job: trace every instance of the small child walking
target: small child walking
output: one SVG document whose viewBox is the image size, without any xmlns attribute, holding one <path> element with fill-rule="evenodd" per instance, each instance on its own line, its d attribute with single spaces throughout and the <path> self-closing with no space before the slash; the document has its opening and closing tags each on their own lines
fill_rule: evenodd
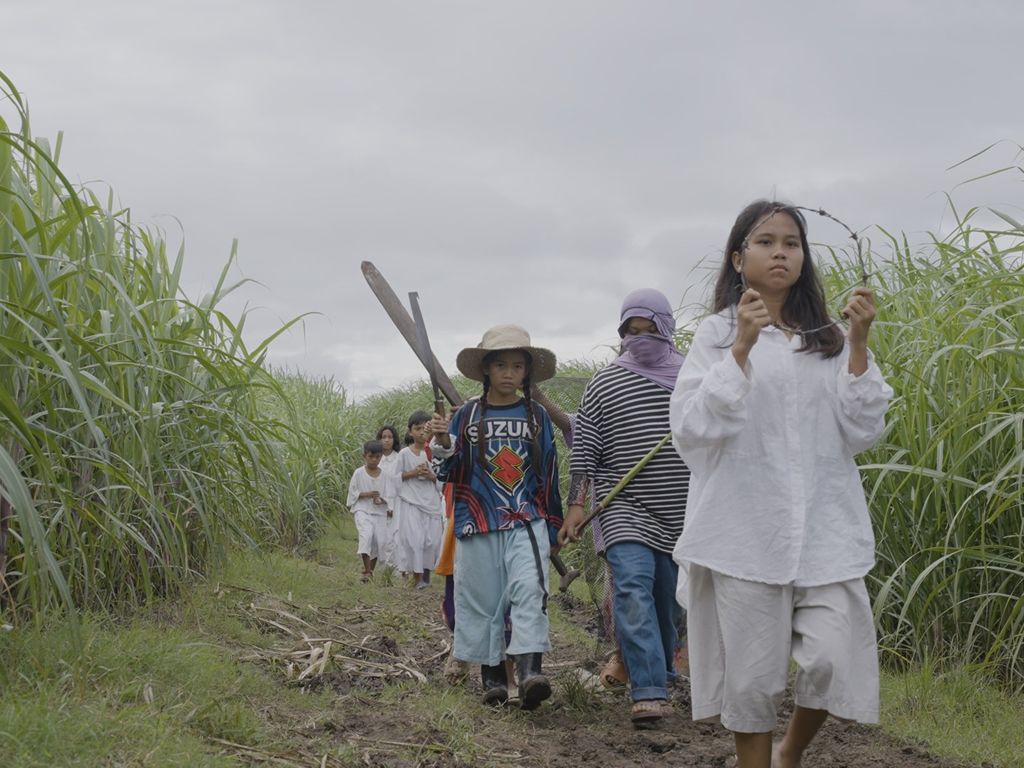
<svg viewBox="0 0 1024 768">
<path fill-rule="evenodd" d="M 669 408 L 673 442 L 692 472 L 686 523 L 673 553 L 679 569 L 678 599 L 687 607 L 693 719 L 719 719 L 734 735 L 739 768 L 794 768 L 827 716 L 869 723 L 878 722 L 879 674 L 873 618 L 864 579 L 874 563 L 874 540 L 865 497 L 854 456 L 872 446 L 882 433 L 891 391 L 867 349 L 868 333 L 876 313 L 872 291 L 857 287 L 842 312 L 850 325 L 846 335 L 828 315 L 823 290 L 813 265 L 803 216 L 795 207 L 762 200 L 741 211 L 729 236 L 715 290 L 714 313 L 699 325 L 677 380 Z M 796 661 L 795 710 L 781 743 L 772 743 L 778 708 L 786 688 L 790 657 Z"/>
<path fill-rule="evenodd" d="M 361 557 L 363 565 L 362 582 L 372 579 L 374 570 L 387 545 L 388 537 L 387 520 L 390 515 L 389 484 L 387 475 L 380 467 L 383 448 L 379 440 L 364 442 L 363 451 L 364 466 L 357 468 L 350 479 L 347 503 L 354 515 L 358 536 L 358 553 Z"/>
<path fill-rule="evenodd" d="M 383 454 L 381 458 L 380 465 L 389 485 L 388 501 L 389 509 L 387 532 L 387 539 L 382 556 L 382 562 L 400 572 L 405 570 L 401 561 L 401 549 L 399 537 L 399 519 L 394 509 L 394 502 L 396 495 L 395 469 L 400 451 L 400 441 L 397 429 L 393 425 L 388 424 L 381 426 L 377 433 L 377 438 L 383 446 Z"/>
<path fill-rule="evenodd" d="M 434 436 L 432 445 L 440 476 L 454 487 L 454 534 L 458 538 L 454 574 L 455 634 L 453 655 L 458 659 L 481 665 L 484 704 L 505 705 L 509 698 L 506 656 L 515 657 L 521 708 L 533 710 L 551 695 L 551 684 L 542 672 L 542 654 L 550 650 L 547 604 L 549 556 L 558 549 L 555 544 L 562 516 L 553 428 L 546 410 L 531 397 L 531 385 L 555 375 L 555 356 L 548 350 L 532 346 L 528 332 L 518 326 L 504 325 L 489 329 L 478 346 L 461 350 L 456 364 L 463 375 L 483 383 L 483 395 L 464 404 L 450 419 L 436 414 L 430 423 Z M 511 615 L 511 637 L 506 641 L 506 611 Z"/>
<path fill-rule="evenodd" d="M 400 522 L 399 537 L 402 549 L 402 561 L 405 569 L 413 574 L 414 588 L 424 589 L 428 588 L 429 571 L 434 568 L 439 556 L 442 536 L 443 516 L 443 504 L 426 445 L 429 435 L 430 414 L 418 409 L 409 416 L 408 427 L 413 442 L 401 450 L 396 463 L 393 478 L 397 488 L 394 508 Z"/>
</svg>

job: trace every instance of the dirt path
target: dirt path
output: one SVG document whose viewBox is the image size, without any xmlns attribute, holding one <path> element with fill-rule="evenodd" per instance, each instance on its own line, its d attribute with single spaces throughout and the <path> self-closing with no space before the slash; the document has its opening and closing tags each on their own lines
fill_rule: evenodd
<svg viewBox="0 0 1024 768">
<path fill-rule="evenodd" d="M 225 587 L 225 603 L 264 633 L 266 645 L 238 651 L 245 661 L 264 666 L 284 684 L 317 691 L 326 687 L 337 694 L 332 707 L 319 718 L 299 720 L 283 706 L 271 704 L 261 711 L 269 726 L 282 735 L 282 749 L 270 753 L 223 746 L 251 765 L 393 768 L 523 766 L 600 766 L 610 768 L 641 766 L 723 767 L 733 752 L 731 736 L 720 727 L 693 723 L 689 718 L 689 691 L 684 683 L 674 693 L 674 714 L 653 730 L 637 731 L 628 720 L 629 704 L 625 696 L 591 691 L 579 683 L 578 669 L 597 671 L 604 649 L 582 629 L 587 607 L 564 598 L 552 601 L 554 651 L 545 657 L 545 667 L 555 678 L 553 699 L 531 714 L 512 707 L 494 711 L 479 704 L 477 674 L 463 686 L 452 688 L 444 683 L 442 671 L 451 637 L 439 620 L 440 584 L 418 593 L 399 583 L 378 583 L 351 588 L 357 598 L 323 606 L 297 606 L 278 596 Z M 963 766 L 935 758 L 921 746 L 895 742 L 878 729 L 829 721 L 805 759 L 805 766 L 914 768 Z"/>
</svg>

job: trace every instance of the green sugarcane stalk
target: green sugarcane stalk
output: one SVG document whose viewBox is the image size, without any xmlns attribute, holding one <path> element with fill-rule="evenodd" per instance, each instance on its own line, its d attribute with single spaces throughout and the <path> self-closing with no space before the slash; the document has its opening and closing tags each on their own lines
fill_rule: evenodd
<svg viewBox="0 0 1024 768">
<path fill-rule="evenodd" d="M 672 434 L 666 434 L 626 475 L 622 477 L 616 485 L 607 493 L 578 527 L 575 535 L 580 535 L 589 523 L 606 509 L 607 507 L 623 489 L 670 440 Z"/>
</svg>

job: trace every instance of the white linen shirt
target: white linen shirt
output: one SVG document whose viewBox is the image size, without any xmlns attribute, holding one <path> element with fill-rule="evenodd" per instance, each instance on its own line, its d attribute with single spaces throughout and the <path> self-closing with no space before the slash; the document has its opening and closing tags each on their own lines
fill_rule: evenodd
<svg viewBox="0 0 1024 768">
<path fill-rule="evenodd" d="M 381 469 L 376 477 L 371 476 L 364 465 L 356 468 L 350 480 L 347 504 L 353 514 L 360 511 L 372 515 L 383 515 L 393 506 L 390 497 L 390 482 L 386 471 Z M 371 497 L 360 498 L 360 494 L 367 491 L 377 491 L 383 503 L 375 503 Z"/>
<path fill-rule="evenodd" d="M 430 464 L 425 450 L 418 454 L 414 451 L 412 446 L 405 446 L 399 453 L 398 458 L 392 468 L 392 480 L 396 487 L 395 496 L 407 504 L 415 505 L 423 511 L 433 515 L 441 516 L 444 510 L 443 501 L 440 494 L 440 484 L 435 481 L 427 481 L 426 478 L 414 477 L 403 479 L 402 474 L 415 468 L 421 464 Z"/>
<path fill-rule="evenodd" d="M 677 378 L 669 409 L 673 444 L 692 471 L 684 530 L 673 551 L 674 560 L 682 566 L 678 594 L 685 597 L 686 567 L 692 563 L 741 579 L 773 584 L 816 586 L 863 577 L 874 565 L 874 536 L 854 455 L 872 446 L 885 430 L 884 416 L 892 393 L 870 355 L 867 371 L 859 377 L 848 373 L 849 347 L 829 360 L 816 353 L 798 352 L 802 340 L 772 327 L 765 328 L 750 352 L 745 370 L 741 370 L 730 350 L 735 334 L 733 309 L 705 318 L 696 331 L 691 348 Z"/>
</svg>

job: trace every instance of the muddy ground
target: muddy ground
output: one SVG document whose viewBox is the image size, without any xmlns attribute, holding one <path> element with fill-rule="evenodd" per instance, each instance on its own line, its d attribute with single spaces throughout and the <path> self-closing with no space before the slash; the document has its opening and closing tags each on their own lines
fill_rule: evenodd
<svg viewBox="0 0 1024 768">
<path fill-rule="evenodd" d="M 224 742 L 220 748 L 253 765 L 392 768 L 504 766 L 600 766 L 610 768 L 642 766 L 693 766 L 721 768 L 733 754 L 732 737 L 720 727 L 690 721 L 688 686 L 684 682 L 674 691 L 673 714 L 651 730 L 636 730 L 629 720 L 629 702 L 624 695 L 592 690 L 580 683 L 580 669 L 596 673 L 607 650 L 586 627 L 594 623 L 591 607 L 574 598 L 556 595 L 552 606 L 554 651 L 545 656 L 545 668 L 554 677 L 555 693 L 539 710 L 528 714 L 511 705 L 495 711 L 478 703 L 478 673 L 461 686 L 447 686 L 442 675 L 451 636 L 440 621 L 441 584 L 417 592 L 397 580 L 389 584 L 382 578 L 376 583 L 355 588 L 356 598 L 322 606 L 297 606 L 278 596 L 225 586 L 225 605 L 262 631 L 266 644 L 237 650 L 241 659 L 262 666 L 284 685 L 311 691 L 330 690 L 332 705 L 319 717 L 298 719 L 282 705 L 266 705 L 260 715 L 282 739 L 280 748 L 257 750 Z M 952 768 L 965 765 L 931 756 L 926 745 L 898 742 L 876 728 L 829 721 L 805 757 L 804 765 L 834 768 Z"/>
</svg>

